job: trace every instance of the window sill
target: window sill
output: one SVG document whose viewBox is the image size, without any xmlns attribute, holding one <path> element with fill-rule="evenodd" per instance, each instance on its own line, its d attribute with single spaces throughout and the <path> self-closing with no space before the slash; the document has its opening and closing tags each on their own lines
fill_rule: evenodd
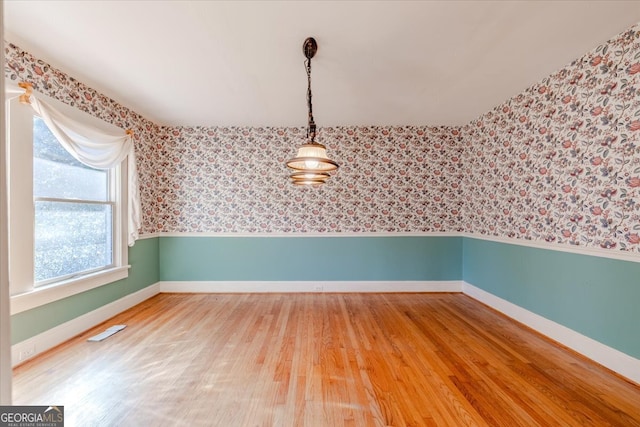
<svg viewBox="0 0 640 427">
<path fill-rule="evenodd" d="M 11 296 L 10 301 L 12 315 L 38 307 L 64 298 L 90 290 L 128 277 L 128 270 L 131 266 L 124 266 L 101 271 L 84 276 L 36 288 L 28 292 Z"/>
</svg>

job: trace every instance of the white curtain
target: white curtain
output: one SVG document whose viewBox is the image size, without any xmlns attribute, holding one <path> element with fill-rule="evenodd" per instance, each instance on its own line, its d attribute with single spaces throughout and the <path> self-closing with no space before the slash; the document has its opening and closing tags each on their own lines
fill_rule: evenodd
<svg viewBox="0 0 640 427">
<path fill-rule="evenodd" d="M 108 169 L 116 167 L 127 157 L 128 175 L 128 230 L 127 235 L 128 245 L 132 246 L 139 236 L 139 230 L 141 223 L 141 212 L 138 179 L 133 138 L 128 134 L 111 134 L 99 129 L 85 125 L 66 116 L 42 100 L 31 94 L 30 99 L 30 104 L 34 110 L 42 119 L 64 148 L 76 159 L 86 165 L 98 169 Z M 14 93 L 19 92 L 13 88 L 7 92 Z"/>
</svg>

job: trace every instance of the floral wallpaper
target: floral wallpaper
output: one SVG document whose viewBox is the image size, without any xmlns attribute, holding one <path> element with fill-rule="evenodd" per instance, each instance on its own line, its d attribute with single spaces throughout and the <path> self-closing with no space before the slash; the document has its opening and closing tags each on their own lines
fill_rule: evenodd
<svg viewBox="0 0 640 427">
<path fill-rule="evenodd" d="M 181 232 L 281 233 L 298 232 L 410 232 L 457 231 L 461 218 L 462 190 L 460 180 L 462 152 L 457 129 L 441 127 L 364 127 L 320 128 L 319 141 L 327 146 L 329 155 L 340 162 L 340 169 L 324 186 L 317 188 L 296 188 L 289 183 L 285 160 L 295 156 L 297 147 L 304 142 L 305 133 L 303 128 L 184 128 L 169 128 L 163 137 L 158 168 L 159 184 L 155 195 L 161 211 L 156 226 L 158 231 Z"/>
<path fill-rule="evenodd" d="M 466 146 L 463 157 L 464 218 L 462 227 L 465 231 L 480 234 L 638 252 L 640 246 L 640 23 L 462 128 Z"/>
<path fill-rule="evenodd" d="M 341 167 L 323 188 L 296 188 L 289 184 L 284 163 L 304 140 L 304 128 L 160 127 L 11 44 L 5 43 L 5 72 L 8 80 L 30 80 L 38 90 L 125 129 L 134 129 L 143 203 L 143 234 L 159 232 L 262 233 L 325 232 L 466 232 L 484 235 L 635 252 L 640 252 L 640 23 L 470 123 L 460 127 L 321 127 L 318 137 Z"/>
</svg>

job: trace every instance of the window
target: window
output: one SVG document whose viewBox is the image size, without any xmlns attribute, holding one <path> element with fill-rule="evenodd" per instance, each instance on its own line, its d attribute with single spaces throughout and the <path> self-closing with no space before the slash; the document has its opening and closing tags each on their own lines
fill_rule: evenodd
<svg viewBox="0 0 640 427">
<path fill-rule="evenodd" d="M 94 169 L 84 165 L 71 156 L 62 146 L 40 117 L 33 116 L 33 191 L 35 207 L 35 260 L 34 264 L 35 286 L 114 266 L 113 253 L 113 214 L 115 201 L 111 191 L 112 171 Z"/>
<path fill-rule="evenodd" d="M 94 169 L 81 163 L 69 154 L 33 109 L 13 99 L 8 102 L 9 184 L 9 219 L 10 287 L 12 295 L 12 314 L 127 277 L 126 223 L 125 219 L 126 205 L 126 161 L 116 168 L 105 170 Z M 87 125 L 110 126 L 90 116 L 62 104 L 54 106 Z"/>
</svg>

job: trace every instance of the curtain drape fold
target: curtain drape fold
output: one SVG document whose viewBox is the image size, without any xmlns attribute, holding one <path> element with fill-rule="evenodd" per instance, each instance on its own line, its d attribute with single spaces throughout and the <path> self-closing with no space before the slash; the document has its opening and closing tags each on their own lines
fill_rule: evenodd
<svg viewBox="0 0 640 427">
<path fill-rule="evenodd" d="M 108 169 L 116 167 L 127 157 L 128 179 L 127 188 L 128 192 L 127 239 L 128 245 L 132 246 L 139 236 L 139 229 L 141 225 L 141 212 L 137 170 L 133 138 L 129 133 L 113 134 L 81 123 L 68 117 L 32 93 L 29 99 L 31 107 L 42 119 L 61 144 L 72 156 L 85 165 L 98 169 Z M 8 90 L 9 93 L 16 93 L 16 90 Z"/>
</svg>

